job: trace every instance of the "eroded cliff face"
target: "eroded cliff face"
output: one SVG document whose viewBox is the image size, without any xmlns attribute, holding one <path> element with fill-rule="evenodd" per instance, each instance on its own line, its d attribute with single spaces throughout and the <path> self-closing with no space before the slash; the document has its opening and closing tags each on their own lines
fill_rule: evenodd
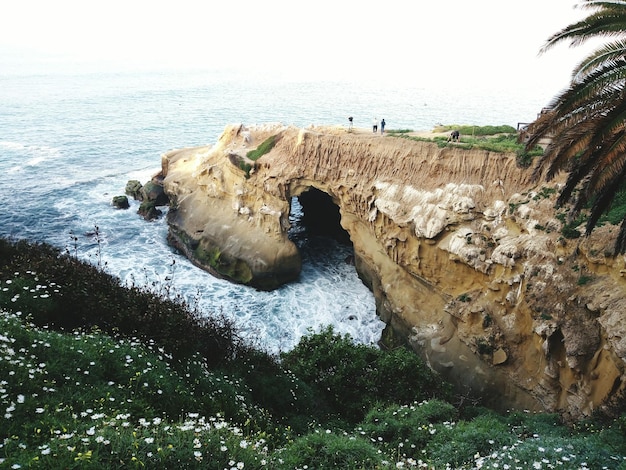
<svg viewBox="0 0 626 470">
<path fill-rule="evenodd" d="M 617 229 L 608 225 L 596 230 L 589 239 L 565 240 L 553 205 L 559 183 L 532 182 L 529 171 L 517 166 L 515 156 L 453 146 L 439 148 L 436 144 L 337 128 L 298 128 L 275 125 L 250 127 L 228 126 L 215 146 L 172 151 L 162 156 L 164 187 L 172 202 L 169 218 L 170 240 L 199 265 L 219 275 L 268 290 L 298 277 L 301 257 L 288 238 L 290 199 L 314 187 L 328 194 L 340 209 L 341 223 L 354 244 L 356 270 L 375 295 L 379 315 L 397 336 L 408 340 L 430 365 L 462 390 L 481 395 L 488 405 L 557 411 L 577 419 L 621 396 L 624 390 L 624 368 L 626 357 L 626 287 L 624 258 L 610 255 Z M 255 162 L 245 155 L 271 137 L 275 146 Z"/>
</svg>

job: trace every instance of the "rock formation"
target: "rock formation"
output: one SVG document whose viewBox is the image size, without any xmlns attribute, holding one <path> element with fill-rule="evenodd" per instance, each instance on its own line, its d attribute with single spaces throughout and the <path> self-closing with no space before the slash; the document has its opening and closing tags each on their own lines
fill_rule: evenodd
<svg viewBox="0 0 626 470">
<path fill-rule="evenodd" d="M 170 200 L 170 241 L 200 266 L 222 277 L 267 290 L 298 277 L 301 261 L 296 246 L 288 239 L 290 200 L 315 189 L 327 194 L 340 211 L 340 222 L 353 243 L 355 269 L 375 295 L 377 312 L 389 327 L 384 336 L 405 339 L 436 370 L 462 390 L 482 396 L 485 403 L 505 407 L 556 411 L 575 419 L 609 405 L 624 394 L 624 368 L 626 357 L 626 301 L 625 258 L 610 255 L 617 228 L 606 224 L 588 238 L 570 239 L 560 234 L 563 224 L 553 205 L 560 182 L 531 181 L 531 171 L 516 165 L 516 156 L 450 145 L 441 148 L 435 143 L 328 127 L 297 128 L 275 124 L 250 128 L 239 125 L 227 127 L 215 146 L 170 151 L 162 156 L 163 185 Z M 248 153 L 271 140 L 264 155 L 250 158 Z"/>
<path fill-rule="evenodd" d="M 158 218 L 162 215 L 162 211 L 157 207 L 169 205 L 169 200 L 164 191 L 160 175 L 157 175 L 150 181 L 143 185 L 138 180 L 129 180 L 126 185 L 125 192 L 128 195 L 141 202 L 139 207 L 137 213 L 142 216 L 145 220 L 150 221 Z M 127 197 L 126 199 L 126 207 L 129 207 Z"/>
</svg>

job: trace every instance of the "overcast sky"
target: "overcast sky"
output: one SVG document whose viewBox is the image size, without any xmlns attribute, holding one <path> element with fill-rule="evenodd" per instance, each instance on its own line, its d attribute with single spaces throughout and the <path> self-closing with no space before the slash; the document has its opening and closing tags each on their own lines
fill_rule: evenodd
<svg viewBox="0 0 626 470">
<path fill-rule="evenodd" d="M 368 80 L 378 82 L 383 86 L 402 81 L 451 87 L 469 83 L 487 87 L 539 87 L 556 91 L 566 86 L 573 66 L 584 57 L 585 48 L 571 49 L 565 44 L 541 56 L 537 53 L 550 35 L 586 14 L 575 8 L 577 0 L 527 0 L 523 2 L 496 0 L 463 0 L 435 1 L 399 0 L 391 2 L 364 0 L 319 0 L 312 2 L 285 0 L 192 1 L 182 0 L 167 2 L 156 0 L 3 0 L 0 9 L 0 58 L 7 66 L 36 58 L 36 65 L 44 68 L 61 63 L 83 66 L 150 68 L 177 67 L 241 68 L 255 71 L 270 70 L 281 77 Z"/>
</svg>

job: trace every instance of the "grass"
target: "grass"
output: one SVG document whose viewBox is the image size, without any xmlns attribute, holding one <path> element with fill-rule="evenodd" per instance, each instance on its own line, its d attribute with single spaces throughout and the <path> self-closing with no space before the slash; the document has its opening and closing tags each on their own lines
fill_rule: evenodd
<svg viewBox="0 0 626 470">
<path fill-rule="evenodd" d="M 262 156 L 269 152 L 275 146 L 277 137 L 274 135 L 268 138 L 263 142 L 255 149 L 251 150 L 246 154 L 247 158 L 253 161 L 257 160 Z"/>
<path fill-rule="evenodd" d="M 34 468 L 263 469 L 505 468 L 626 469 L 626 418 L 584 421 L 566 427 L 557 415 L 514 412 L 501 415 L 478 407 L 457 407 L 448 387 L 413 353 L 401 347 L 389 353 L 371 346 L 358 345 L 329 328 L 305 336 L 295 348 L 276 357 L 241 342 L 236 327 L 217 316 L 205 317 L 160 285 L 143 288 L 122 285 L 104 272 L 45 245 L 2 241 L 0 248 L 0 468 Z"/>
<path fill-rule="evenodd" d="M 500 153 L 516 153 L 518 165 L 525 167 L 529 167 L 532 163 L 533 157 L 541 155 L 543 152 L 541 148 L 527 152 L 523 143 L 518 142 L 518 135 L 516 129 L 509 125 L 494 126 L 441 125 L 434 128 L 433 132 L 439 133 L 457 130 L 460 132 L 460 142 L 456 143 L 448 142 L 448 137 L 444 137 L 438 136 L 431 138 L 418 137 L 409 135 L 412 131 L 407 129 L 395 130 L 389 130 L 388 134 L 394 136 L 417 141 L 429 141 L 436 142 L 439 147 L 454 146 L 458 146 L 469 149 L 475 148 Z"/>
</svg>

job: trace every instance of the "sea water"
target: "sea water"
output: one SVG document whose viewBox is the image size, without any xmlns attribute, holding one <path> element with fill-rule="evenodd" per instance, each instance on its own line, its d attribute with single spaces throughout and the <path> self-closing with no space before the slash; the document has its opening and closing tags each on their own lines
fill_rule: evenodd
<svg viewBox="0 0 626 470">
<path fill-rule="evenodd" d="M 226 124 L 241 123 L 248 125 L 278 122 L 297 126 L 320 125 L 348 125 L 348 116 L 353 116 L 355 127 L 370 127 L 374 118 L 386 120 L 387 129 L 430 129 L 438 123 L 466 123 L 480 125 L 511 125 L 532 120 L 545 103 L 545 97 L 519 92 L 486 90 L 464 93 L 422 88 L 419 84 L 382 88 L 374 84 L 340 81 L 306 82 L 211 71 L 108 72 L 92 73 L 54 71 L 46 74 L 0 73 L 0 199 L 3 203 L 0 236 L 47 242 L 102 267 L 125 283 L 172 291 L 183 296 L 207 315 L 222 314 L 235 320 L 243 335 L 270 352 L 292 349 L 302 335 L 331 324 L 337 332 L 350 334 L 356 341 L 369 344 L 377 342 L 384 326 L 376 316 L 374 298 L 358 277 L 353 265 L 346 262 L 351 250 L 329 240 L 304 237 L 299 243 L 303 258 L 303 271 L 298 281 L 271 292 L 263 292 L 216 278 L 198 268 L 167 245 L 165 216 L 149 223 L 136 214 L 139 202 L 131 201 L 131 210 L 116 210 L 111 206 L 112 197 L 123 194 L 127 180 L 148 181 L 160 168 L 160 155 L 170 149 L 215 143 Z M 293 223 L 297 226 L 298 206 L 295 202 Z"/>
</svg>

